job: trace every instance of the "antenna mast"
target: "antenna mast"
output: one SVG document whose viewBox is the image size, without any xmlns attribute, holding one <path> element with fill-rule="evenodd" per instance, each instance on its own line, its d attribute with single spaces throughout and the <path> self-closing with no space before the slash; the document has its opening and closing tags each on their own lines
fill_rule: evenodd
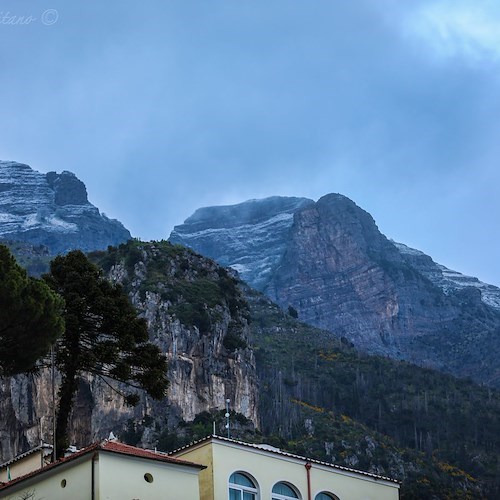
<svg viewBox="0 0 500 500">
<path fill-rule="evenodd" d="M 226 414 L 225 412 L 226 421 L 227 437 L 230 438 L 230 412 L 229 407 L 230 403 L 230 399 L 226 399 Z"/>
</svg>

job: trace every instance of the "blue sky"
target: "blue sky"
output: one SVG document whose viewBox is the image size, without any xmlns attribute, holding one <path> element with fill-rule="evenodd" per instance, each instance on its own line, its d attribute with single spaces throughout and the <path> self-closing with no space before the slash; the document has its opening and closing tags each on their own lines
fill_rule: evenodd
<svg viewBox="0 0 500 500">
<path fill-rule="evenodd" d="M 161 240 L 199 206 L 233 203 L 272 195 L 297 195 L 316 199 L 329 192 L 341 192 L 372 214 L 383 234 L 429 253 L 436 261 L 500 286 L 499 182 L 500 178 L 500 2 L 491 0 L 309 0 L 151 1 L 143 4 L 126 1 L 89 2 L 0 0 L 0 85 L 2 105 L 0 124 L 0 158 L 27 163 L 39 171 L 70 170 L 86 183 L 90 200 L 109 216 L 120 219 L 136 237 Z"/>
</svg>

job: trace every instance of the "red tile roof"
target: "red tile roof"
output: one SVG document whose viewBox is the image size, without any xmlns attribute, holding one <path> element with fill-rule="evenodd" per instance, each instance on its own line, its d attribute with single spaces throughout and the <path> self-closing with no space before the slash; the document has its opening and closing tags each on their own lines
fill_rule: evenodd
<svg viewBox="0 0 500 500">
<path fill-rule="evenodd" d="M 165 453 L 135 447 L 114 441 L 105 441 L 97 444 L 97 449 L 98 449 L 115 453 L 129 455 L 137 457 L 184 465 L 202 469 L 206 468 L 205 466 L 173 457 L 172 457 Z"/>
</svg>

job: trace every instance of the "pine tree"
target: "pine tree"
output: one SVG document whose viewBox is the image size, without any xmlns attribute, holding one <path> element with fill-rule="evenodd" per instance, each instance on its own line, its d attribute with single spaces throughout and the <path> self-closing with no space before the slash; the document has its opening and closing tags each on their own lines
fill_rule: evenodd
<svg viewBox="0 0 500 500">
<path fill-rule="evenodd" d="M 51 346 L 62 333 L 64 324 L 62 316 L 63 300 L 47 286 L 46 282 L 28 276 L 25 270 L 19 266 L 7 247 L 0 245 L 0 376 L 7 376 L 34 370 L 39 359 L 46 355 Z"/>
<path fill-rule="evenodd" d="M 62 381 L 59 391 L 59 401 L 56 428 L 56 440 L 59 457 L 68 444 L 67 438 L 68 420 L 81 375 L 85 373 L 91 373 L 107 381 L 112 380 L 126 383 L 130 387 L 145 389 L 155 400 L 164 397 L 168 383 L 166 376 L 167 365 L 166 360 L 157 347 L 149 342 L 147 327 L 144 319 L 138 317 L 136 311 L 120 287 L 106 280 L 99 269 L 80 251 L 73 251 L 66 255 L 57 257 L 52 261 L 50 273 L 44 277 L 47 283 L 64 298 L 66 304 L 65 317 L 65 330 L 58 342 L 56 357 L 56 364 L 62 376 Z M 128 404 L 136 404 L 139 396 L 134 392 L 124 394 Z"/>
</svg>

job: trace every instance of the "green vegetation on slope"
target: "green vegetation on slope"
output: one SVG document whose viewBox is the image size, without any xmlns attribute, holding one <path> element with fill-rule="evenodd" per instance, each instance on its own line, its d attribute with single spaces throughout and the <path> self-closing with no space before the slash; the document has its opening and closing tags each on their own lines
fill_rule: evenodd
<svg viewBox="0 0 500 500">
<path fill-rule="evenodd" d="M 20 266 L 24 268 L 30 276 L 40 277 L 44 273 L 48 271 L 52 257 L 47 247 L 43 245 L 35 245 L 25 242 L 9 240 L 0 240 L 0 243 L 8 247 Z"/>
<path fill-rule="evenodd" d="M 149 291 L 156 293 L 169 304 L 169 313 L 187 327 L 195 326 L 203 334 L 208 334 L 221 319 L 224 310 L 228 310 L 231 318 L 223 344 L 230 352 L 247 346 L 242 334 L 243 323 L 240 319 L 249 320 L 248 307 L 237 286 L 237 280 L 230 275 L 226 269 L 186 248 L 165 241 L 153 242 L 142 242 L 135 239 L 116 247 L 109 247 L 107 252 L 93 252 L 89 257 L 108 273 L 114 266 L 123 265 L 128 275 L 123 283 L 125 290 L 130 289 L 127 279 L 135 279 L 140 276 L 139 292 L 143 299 Z"/>
<path fill-rule="evenodd" d="M 245 288 L 252 315 L 252 341 L 256 354 L 259 377 L 263 382 L 261 390 L 261 410 L 264 435 L 275 435 L 286 442 L 286 446 L 293 450 L 296 443 L 305 442 L 304 449 L 322 459 L 328 459 L 325 442 L 332 442 L 336 464 L 371 469 L 404 479 L 404 492 L 423 491 L 421 482 L 424 478 L 437 488 L 436 477 L 421 467 L 414 473 L 397 474 L 397 469 L 365 450 L 353 455 L 346 452 L 357 438 L 345 432 L 345 427 L 333 425 L 344 417 L 364 426 L 365 432 L 389 436 L 396 447 L 418 455 L 420 461 L 443 473 L 452 471 L 458 491 L 473 484 L 471 477 L 480 479 L 482 490 L 491 498 L 497 498 L 500 481 L 499 460 L 500 440 L 500 395 L 498 391 L 434 371 L 385 358 L 360 354 L 346 343 L 325 332 L 297 322 L 261 295 Z M 450 489 L 446 478 L 439 488 Z M 343 441 L 349 445 L 343 451 L 338 447 Z M 316 429 L 308 434 L 307 426 Z M 467 471 L 463 477 L 457 470 Z M 448 498 L 443 492 L 438 498 Z"/>
</svg>

